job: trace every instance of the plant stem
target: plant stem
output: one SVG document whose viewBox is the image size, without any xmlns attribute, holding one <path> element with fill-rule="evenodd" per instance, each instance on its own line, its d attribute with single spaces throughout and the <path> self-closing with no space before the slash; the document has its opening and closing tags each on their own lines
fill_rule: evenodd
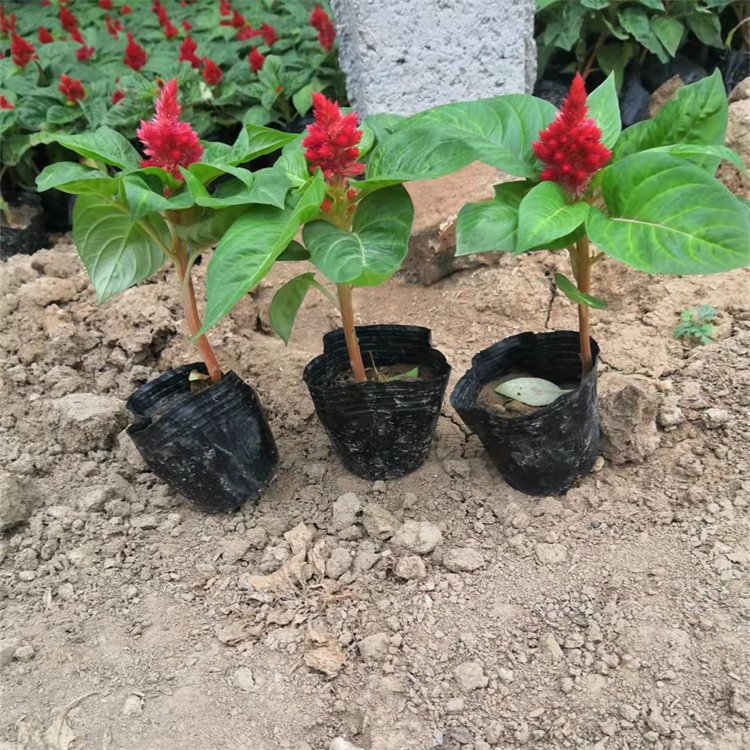
<svg viewBox="0 0 750 750">
<path fill-rule="evenodd" d="M 585 81 L 592 70 L 598 51 L 609 35 L 606 30 L 601 32 L 585 65 L 581 75 Z"/>
<path fill-rule="evenodd" d="M 199 316 L 191 274 L 191 265 L 183 240 L 173 234 L 172 252 L 177 268 L 182 293 L 184 314 L 189 333 L 191 337 L 195 336 L 202 327 L 202 323 Z M 213 385 L 221 380 L 221 371 L 216 356 L 207 336 L 204 334 L 197 338 L 196 343 L 202 358 L 208 370 L 209 380 Z"/>
<path fill-rule="evenodd" d="M 584 235 L 576 244 L 574 250 L 571 248 L 571 261 L 578 288 L 582 293 L 590 293 L 590 275 L 591 261 L 588 237 Z M 587 305 L 579 304 L 578 306 L 580 349 L 582 364 L 582 376 L 590 371 L 592 366 L 592 356 L 590 340 L 589 317 L 589 309 Z"/>
<path fill-rule="evenodd" d="M 366 382 L 367 378 L 358 341 L 356 334 L 352 301 L 352 286 L 348 284 L 338 284 L 337 289 L 342 320 L 342 325 L 351 367 L 355 382 Z"/>
</svg>

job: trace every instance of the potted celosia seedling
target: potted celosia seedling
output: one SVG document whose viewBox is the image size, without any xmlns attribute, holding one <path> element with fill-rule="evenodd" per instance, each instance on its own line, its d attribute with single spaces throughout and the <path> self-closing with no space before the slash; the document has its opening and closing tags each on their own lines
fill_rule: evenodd
<svg viewBox="0 0 750 750">
<path fill-rule="evenodd" d="M 342 328 L 324 335 L 324 352 L 309 363 L 303 373 L 321 422 L 347 469 L 370 480 L 398 477 L 421 466 L 430 448 L 450 371 L 444 356 L 430 345 L 430 329 L 413 326 L 391 325 L 355 326 L 353 289 L 380 285 L 397 271 L 407 253 L 413 218 L 413 205 L 406 190 L 395 181 L 367 182 L 366 165 L 359 160 L 362 131 L 358 129 L 356 114 L 342 115 L 338 105 L 317 92 L 314 99 L 314 121 L 299 144 L 288 147 L 279 164 L 301 182 L 302 197 L 286 219 L 269 218 L 264 243 L 252 251 L 238 242 L 220 244 L 210 264 L 207 279 L 209 310 L 223 314 L 238 296 L 226 292 L 244 265 L 246 277 L 240 293 L 256 283 L 258 268 L 277 259 L 307 259 L 336 287 L 333 295 L 316 280 L 314 272 L 303 273 L 281 287 L 271 305 L 271 322 L 287 342 L 295 317 L 308 290 L 317 287 L 340 309 Z M 301 224 L 304 246 L 289 243 Z M 281 221 L 285 234 L 268 229 L 275 221 Z M 219 310 L 213 306 L 215 298 L 227 303 Z M 375 135 L 370 129 L 368 137 L 372 143 Z M 207 322 L 213 322 L 216 315 L 208 315 Z"/>
<path fill-rule="evenodd" d="M 203 361 L 179 367 L 140 387 L 126 403 L 136 420 L 127 431 L 151 470 L 205 511 L 228 510 L 259 494 L 275 473 L 278 457 L 274 440 L 255 391 L 233 372 L 223 373 L 208 338 L 203 334 L 191 272 L 198 257 L 242 215 L 253 210 L 255 204 L 283 205 L 290 182 L 269 170 L 253 173 L 236 165 L 283 146 L 291 136 L 254 125 L 242 130 L 233 146 L 216 143 L 201 143 L 190 124 L 181 120 L 175 79 L 165 84 L 157 100 L 155 118 L 142 122 L 137 134 L 146 151 L 144 160 L 124 137 L 106 127 L 85 135 L 57 137 L 60 144 L 84 157 L 85 164 L 63 162 L 46 167 L 37 180 L 40 190 L 54 187 L 77 196 L 73 216 L 73 240 L 101 302 L 156 273 L 168 259 L 173 264 L 182 298 L 186 327 L 194 338 Z M 220 176 L 224 179 L 212 189 L 211 182 Z"/>
<path fill-rule="evenodd" d="M 503 340 L 474 356 L 472 367 L 458 383 L 450 400 L 464 421 L 475 431 L 508 482 L 532 495 L 560 492 L 592 467 L 600 448 L 596 401 L 596 370 L 598 347 L 589 334 L 589 308 L 607 306 L 590 292 L 592 270 L 609 257 L 651 274 L 695 274 L 727 271 L 750 264 L 750 210 L 713 176 L 722 157 L 742 166 L 735 153 L 723 146 L 728 105 L 719 73 L 683 89 L 653 118 L 622 131 L 618 104 L 612 77 L 588 96 L 578 75 L 560 112 L 532 96 L 514 95 L 439 107 L 395 125 L 396 135 L 384 143 L 378 156 L 377 178 L 392 175 L 422 177 L 478 159 L 524 179 L 497 185 L 494 200 L 464 206 L 457 221 L 457 254 L 504 250 L 517 254 L 538 249 L 565 249 L 569 251 L 573 280 L 556 273 L 557 287 L 579 306 L 579 332 L 525 333 Z"/>
</svg>

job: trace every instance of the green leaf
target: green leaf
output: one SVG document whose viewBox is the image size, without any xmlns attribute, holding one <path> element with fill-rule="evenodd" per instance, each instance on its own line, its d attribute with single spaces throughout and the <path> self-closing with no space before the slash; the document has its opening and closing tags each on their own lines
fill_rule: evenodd
<svg viewBox="0 0 750 750">
<path fill-rule="evenodd" d="M 117 188 L 118 180 L 112 178 L 100 171 L 74 162 L 59 162 L 48 165 L 37 177 L 36 182 L 37 188 L 40 192 L 53 188 L 72 194 L 96 194 L 111 197 Z"/>
<path fill-rule="evenodd" d="M 277 259 L 278 261 L 287 262 L 310 261 L 310 255 L 306 248 L 297 241 L 293 240 L 289 244 Z"/>
<path fill-rule="evenodd" d="M 155 273 L 163 264 L 165 257 L 163 248 L 169 246 L 170 236 L 166 223 L 158 215 L 147 220 L 135 220 L 130 216 L 127 208 L 116 202 L 96 195 L 81 195 L 76 201 L 73 214 L 73 239 L 93 285 L 100 303 Z"/>
<path fill-rule="evenodd" d="M 304 241 L 314 264 L 327 278 L 336 283 L 347 283 L 356 286 L 375 286 L 393 275 L 398 269 L 407 253 L 414 212 L 411 199 L 403 186 L 393 186 L 366 197 L 360 202 L 355 213 L 351 232 L 343 231 L 327 221 L 315 221 L 305 225 L 303 232 Z"/>
<path fill-rule="evenodd" d="M 610 216 L 593 207 L 585 224 L 591 240 L 606 254 L 647 273 L 664 274 L 691 274 L 716 273 L 746 266 L 750 261 L 750 216 L 746 208 L 728 189 L 700 168 L 668 154 L 651 152 L 632 155 L 603 170 L 600 186 Z"/>
<path fill-rule="evenodd" d="M 580 227 L 586 219 L 590 205 L 584 201 L 571 203 L 562 188 L 554 182 L 544 181 L 533 187 L 521 201 L 518 214 L 518 237 L 515 252 L 520 253 L 533 248 L 545 247 L 570 234 Z"/>
<path fill-rule="evenodd" d="M 493 200 L 465 205 L 458 214 L 456 226 L 456 256 L 492 251 L 516 251 L 519 207 L 522 200 L 531 188 L 530 183 L 523 181 L 498 184 L 495 188 L 495 196 Z"/>
<path fill-rule="evenodd" d="M 553 382 L 534 377 L 521 377 L 503 382 L 495 388 L 496 393 L 530 406 L 544 406 L 550 404 L 562 395 L 569 393 L 575 389 L 561 389 Z"/>
<path fill-rule="evenodd" d="M 143 178 L 128 175 L 123 178 L 122 182 L 128 207 L 132 218 L 137 219 L 149 214 L 171 209 L 184 209 L 193 205 L 193 199 L 189 192 L 185 191 L 171 198 L 167 198 L 160 192 L 155 192 Z"/>
<path fill-rule="evenodd" d="M 586 101 L 589 116 L 594 119 L 602 132 L 602 143 L 611 149 L 617 141 L 621 132 L 621 121 L 619 103 L 615 83 L 615 77 L 610 74 L 605 81 L 589 94 Z"/>
<path fill-rule="evenodd" d="M 401 380 L 417 379 L 419 376 L 419 367 L 417 366 L 406 372 L 389 376 L 385 378 L 386 382 L 403 381 Z"/>
<path fill-rule="evenodd" d="M 665 9 L 663 4 L 663 0 L 636 0 L 639 4 L 649 8 L 650 9 L 660 11 L 664 11 Z"/>
<path fill-rule="evenodd" d="M 597 10 L 601 10 L 607 7 L 611 2 L 611 0 L 581 0 L 581 4 L 586 7 L 590 9 Z"/>
<path fill-rule="evenodd" d="M 702 12 L 697 9 L 687 18 L 688 26 L 695 36 L 703 43 L 707 45 L 719 48 L 723 47 L 721 35 L 721 25 L 717 14 Z"/>
<path fill-rule="evenodd" d="M 687 143 L 654 148 L 641 153 L 658 152 L 667 153 L 679 157 L 684 158 L 695 163 L 699 166 L 703 166 L 707 163 L 705 157 L 711 157 L 708 170 L 712 175 L 715 170 L 716 159 L 728 161 L 745 174 L 747 169 L 736 151 L 725 146 L 718 145 L 692 144 Z"/>
<path fill-rule="evenodd" d="M 450 173 L 478 160 L 514 175 L 524 177 L 539 177 L 540 165 L 530 146 L 539 134 L 555 117 L 556 111 L 553 105 L 535 97 L 511 94 L 483 100 L 442 105 L 410 117 L 400 124 L 392 135 L 384 137 L 368 157 L 367 179 L 391 179 L 402 181 L 432 178 Z"/>
<path fill-rule="evenodd" d="M 245 212 L 232 225 L 216 247 L 208 267 L 206 280 L 207 302 L 203 333 L 232 309 L 237 302 L 264 278 L 276 260 L 292 241 L 300 225 L 318 215 L 324 195 L 324 185 L 320 176 L 309 179 L 294 207 L 282 209 L 268 206 L 255 206 Z"/>
<path fill-rule="evenodd" d="M 615 159 L 648 149 L 685 143 L 723 145 L 727 123 L 727 99 L 721 75 L 717 69 L 712 75 L 678 90 L 674 98 L 666 103 L 653 119 L 638 123 L 624 130 L 614 150 Z"/>
<path fill-rule="evenodd" d="M 554 273 L 554 280 L 558 288 L 565 296 L 576 304 L 583 305 L 599 309 L 606 309 L 608 306 L 607 302 L 590 294 L 580 291 L 577 286 L 564 275 L 560 273 Z"/>
<path fill-rule="evenodd" d="M 659 40 L 664 46 L 670 56 L 674 57 L 681 43 L 684 33 L 684 25 L 676 19 L 668 16 L 654 18 L 651 23 L 654 32 Z"/>
<path fill-rule="evenodd" d="M 616 89 L 621 91 L 624 80 L 624 72 L 633 55 L 634 44 L 615 42 L 601 47 L 597 53 L 597 62 L 602 71 L 606 74 L 613 73 L 615 77 Z"/>
<path fill-rule="evenodd" d="M 320 90 L 320 85 L 311 82 L 306 85 L 293 94 L 292 98 L 292 102 L 295 108 L 300 115 L 306 115 L 312 106 L 312 95 L 314 91 Z"/>
<path fill-rule="evenodd" d="M 623 28 L 644 47 L 658 56 L 661 62 L 667 63 L 670 57 L 666 54 L 663 46 L 653 31 L 647 14 L 642 8 L 634 6 L 628 6 L 618 11 L 618 18 Z"/>
<path fill-rule="evenodd" d="M 247 208 L 243 206 L 231 206 L 222 209 L 208 208 L 202 209 L 198 216 L 191 224 L 174 225 L 174 230 L 177 235 L 186 241 L 190 248 L 191 252 L 195 253 L 214 245 L 223 237 L 232 225 Z"/>
<path fill-rule="evenodd" d="M 336 303 L 325 288 L 321 286 L 315 278 L 314 272 L 306 272 L 290 280 L 279 289 L 274 296 L 269 309 L 270 324 L 273 329 L 287 345 L 288 344 L 297 314 L 308 292 L 312 288 L 318 289 L 335 305 Z"/>
<path fill-rule="evenodd" d="M 280 149 L 299 138 L 298 134 L 285 132 L 254 124 L 246 124 L 240 133 L 231 150 L 230 164 L 235 165 L 247 162 Z"/>
<path fill-rule="evenodd" d="M 61 145 L 87 158 L 123 169 L 139 167 L 142 158 L 126 138 L 107 126 L 103 126 L 95 131 L 78 135 L 54 134 L 54 140 Z"/>
</svg>

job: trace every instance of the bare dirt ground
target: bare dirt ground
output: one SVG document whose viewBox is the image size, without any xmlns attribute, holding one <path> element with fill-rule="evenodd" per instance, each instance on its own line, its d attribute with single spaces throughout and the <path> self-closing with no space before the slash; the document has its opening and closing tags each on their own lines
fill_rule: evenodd
<svg viewBox="0 0 750 750">
<path fill-rule="evenodd" d="M 145 470 L 124 432 L 123 401 L 139 383 L 196 356 L 181 332 L 176 285 L 169 272 L 98 307 L 69 240 L 63 237 L 54 248 L 0 265 L 0 520 L 20 521 L 0 537 L 0 749 L 4 750 L 406 750 L 447 749 L 746 750 L 750 742 L 750 270 L 703 278 L 650 278 L 608 261 L 596 267 L 595 290 L 611 307 L 595 315 L 594 333 L 602 348 L 600 391 L 609 440 L 599 469 L 562 497 L 530 498 L 508 488 L 446 403 L 430 458 L 420 470 L 400 481 L 367 483 L 344 472 L 316 419 L 300 373 L 338 319 L 323 297 L 310 297 L 288 349 L 267 331 L 267 303 L 290 269 L 281 269 L 212 333 L 221 359 L 259 390 L 278 440 L 283 465 L 261 502 L 230 515 L 208 516 L 193 509 Z M 514 332 L 576 327 L 575 308 L 552 289 L 551 274 L 567 265 L 563 254 L 539 253 L 456 274 L 426 289 L 398 276 L 380 289 L 357 293 L 359 321 L 425 324 L 453 366 L 452 386 L 478 350 Z M 682 308 L 709 303 L 721 310 L 714 343 L 688 350 L 670 336 Z"/>
</svg>

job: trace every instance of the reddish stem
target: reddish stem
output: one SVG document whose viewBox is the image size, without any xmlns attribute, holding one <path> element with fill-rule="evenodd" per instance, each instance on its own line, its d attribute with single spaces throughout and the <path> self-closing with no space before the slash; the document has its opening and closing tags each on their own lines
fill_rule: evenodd
<svg viewBox="0 0 750 750">
<path fill-rule="evenodd" d="M 367 378 L 358 341 L 356 334 L 352 300 L 352 286 L 348 284 L 338 284 L 337 289 L 342 320 L 342 325 L 351 367 L 355 382 L 366 382 Z"/>
<path fill-rule="evenodd" d="M 202 323 L 198 312 L 194 289 L 190 272 L 190 266 L 187 254 L 181 241 L 176 238 L 173 247 L 174 255 L 182 290 L 184 315 L 188 330 L 191 337 L 195 336 L 202 327 Z M 221 380 L 221 370 L 213 349 L 206 335 L 204 334 L 197 338 L 196 343 L 202 358 L 208 370 L 209 380 L 213 385 Z"/>
<path fill-rule="evenodd" d="M 572 264 L 578 288 L 582 293 L 590 293 L 590 275 L 591 261 L 588 237 L 584 235 L 575 245 L 575 258 Z M 582 374 L 584 375 L 592 369 L 592 355 L 590 339 L 589 316 L 589 309 L 587 305 L 578 304 L 580 348 L 582 363 Z"/>
</svg>

